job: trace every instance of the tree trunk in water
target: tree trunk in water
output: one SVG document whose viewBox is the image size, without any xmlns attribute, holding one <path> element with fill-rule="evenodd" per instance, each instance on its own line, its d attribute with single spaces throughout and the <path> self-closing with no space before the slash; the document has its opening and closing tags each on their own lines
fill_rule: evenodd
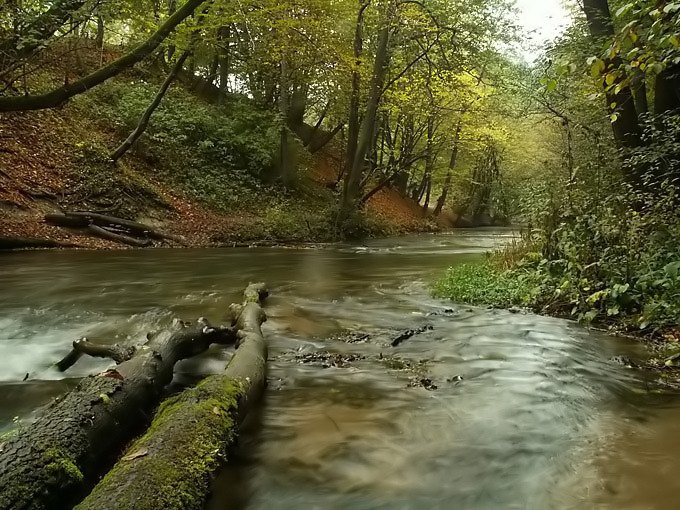
<svg viewBox="0 0 680 510">
<path fill-rule="evenodd" d="M 378 108 L 382 93 L 382 86 L 387 68 L 390 33 L 389 21 L 392 16 L 388 14 L 380 31 L 378 41 L 378 46 L 374 63 L 371 93 L 367 107 L 361 126 L 355 157 L 350 171 L 345 177 L 341 215 L 343 219 L 349 217 L 357 204 L 365 161 L 373 140 Z M 390 4 L 389 11 L 393 10 Z"/>
<path fill-rule="evenodd" d="M 189 0 L 172 15 L 144 42 L 128 53 L 94 72 L 78 80 L 41 95 L 30 95 L 14 97 L 0 97 L 0 112 L 16 111 L 37 110 L 57 107 L 63 104 L 76 95 L 83 93 L 117 75 L 126 69 L 141 61 L 152 53 L 180 23 L 193 14 L 196 9 L 207 0 Z"/>
<path fill-rule="evenodd" d="M 238 348 L 223 374 L 209 377 L 195 388 L 187 390 L 162 404 L 146 434 L 132 444 L 122 458 L 76 509 L 83 510 L 110 508 L 114 501 L 116 508 L 144 510 L 181 510 L 202 509 L 208 494 L 210 480 L 219 467 L 220 462 L 236 439 L 239 425 L 252 405 L 261 395 L 265 385 L 266 373 L 267 345 L 261 330 L 261 324 L 267 319 L 260 303 L 268 295 L 263 284 L 248 286 L 244 305 L 231 305 L 237 314 L 236 324 L 239 338 Z"/>
<path fill-rule="evenodd" d="M 132 359 L 100 374 L 83 379 L 76 388 L 47 406 L 33 423 L 23 428 L 0 446 L 0 510 L 30 509 L 35 510 L 55 510 L 71 506 L 95 482 L 100 470 L 138 430 L 147 420 L 146 414 L 157 404 L 164 388 L 172 379 L 174 366 L 178 361 L 204 352 L 212 343 L 229 344 L 237 339 L 233 328 L 213 328 L 204 323 L 189 327 L 182 326 L 172 334 L 155 338 L 139 349 Z"/>
<path fill-rule="evenodd" d="M 606 93 L 607 103 L 611 114 L 616 116 L 612 124 L 615 139 L 619 147 L 629 148 L 639 146 L 641 142 L 641 131 L 638 116 L 630 87 L 622 86 L 619 93 L 614 93 L 611 89 Z M 605 40 L 609 43 L 615 36 L 614 26 L 607 0 L 584 0 L 583 4 L 590 32 L 594 39 L 598 42 Z M 620 58 L 605 59 L 605 69 L 618 68 L 621 63 Z M 616 105 L 613 109 L 612 104 Z"/>
<path fill-rule="evenodd" d="M 6 250 L 10 251 L 15 250 L 40 249 L 53 248 L 71 248 L 78 247 L 78 245 L 70 243 L 50 240 L 27 238 L 11 237 L 4 237 L 0 236 L 0 251 Z"/>
<path fill-rule="evenodd" d="M 147 239 L 141 239 L 135 238 L 122 234 L 116 233 L 93 224 L 91 224 L 86 229 L 91 235 L 107 240 L 120 243 L 139 248 L 144 248 L 151 245 L 151 241 Z"/>
<path fill-rule="evenodd" d="M 123 346 L 118 344 L 110 345 L 104 345 L 91 342 L 86 338 L 82 338 L 73 342 L 73 349 L 61 360 L 54 365 L 59 371 L 64 372 L 72 366 L 84 355 L 100 358 L 107 358 L 120 364 L 132 358 L 137 350 L 135 346 Z"/>
<path fill-rule="evenodd" d="M 180 57 L 175 64 L 151 103 L 142 116 L 136 128 L 120 146 L 111 154 L 110 159 L 115 163 L 127 152 L 142 135 L 148 126 L 151 117 L 160 104 L 168 90 L 182 68 L 186 60 L 190 56 L 190 51 L 186 50 Z"/>
</svg>

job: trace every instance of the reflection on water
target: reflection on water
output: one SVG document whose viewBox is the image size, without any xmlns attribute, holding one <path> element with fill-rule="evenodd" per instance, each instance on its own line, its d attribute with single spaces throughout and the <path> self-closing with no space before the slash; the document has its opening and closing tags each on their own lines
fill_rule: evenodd
<svg viewBox="0 0 680 510">
<path fill-rule="evenodd" d="M 109 253 L 37 253 L 0 256 L 0 392 L 0 431 L 17 415 L 24 416 L 74 383 L 48 367 L 66 353 L 72 340 L 85 334 L 101 341 L 140 341 L 148 331 L 163 328 L 174 316 L 220 318 L 248 281 L 266 280 L 273 289 L 265 332 L 271 342 L 270 387 L 261 408 L 253 415 L 229 466 L 215 482 L 211 509 L 270 509 L 573 508 L 675 508 L 678 437 L 680 406 L 675 399 L 649 394 L 643 376 L 609 360 L 616 355 L 642 356 L 640 347 L 625 341 L 594 335 L 567 321 L 460 306 L 451 307 L 428 296 L 426 284 L 448 265 L 473 260 L 484 251 L 507 239 L 511 233 L 475 231 L 446 235 L 387 240 L 315 250 L 179 250 Z M 343 369 L 298 363 L 296 355 L 319 351 L 360 354 L 362 358 Z M 220 371 L 229 355 L 215 348 L 202 357 L 179 364 L 177 373 L 193 375 Z M 436 391 L 410 386 L 410 372 L 392 369 L 380 358 L 391 355 L 420 366 L 438 387 Z M 388 342 L 397 331 L 432 324 L 433 329 L 391 349 Z M 106 366 L 106 361 L 83 360 L 68 374 L 74 378 Z M 368 342 L 348 344 L 334 337 L 348 329 L 371 334 Z"/>
</svg>

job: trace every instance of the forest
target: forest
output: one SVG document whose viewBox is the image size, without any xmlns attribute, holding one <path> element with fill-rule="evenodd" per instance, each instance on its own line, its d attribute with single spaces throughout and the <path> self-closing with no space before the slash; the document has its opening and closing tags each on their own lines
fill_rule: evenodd
<svg viewBox="0 0 680 510">
<path fill-rule="evenodd" d="M 680 2 L 660 0 L 394 0 L 0 0 L 0 510 L 92 508 L 152 509 L 293 508 L 674 508 L 676 428 L 680 379 Z M 653 458 L 662 474 L 643 485 L 645 458 Z M 527 26 L 531 14 L 547 27 Z"/>
</svg>

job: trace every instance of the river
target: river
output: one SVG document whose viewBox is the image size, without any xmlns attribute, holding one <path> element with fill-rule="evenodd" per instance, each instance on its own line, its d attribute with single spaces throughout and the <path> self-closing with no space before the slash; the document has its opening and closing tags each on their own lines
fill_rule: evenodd
<svg viewBox="0 0 680 510">
<path fill-rule="evenodd" d="M 457 305 L 430 298 L 427 285 L 448 266 L 480 258 L 485 251 L 510 239 L 510 231 L 473 231 L 375 241 L 313 249 L 166 250 L 107 252 L 36 252 L 0 254 L 0 433 L 18 420 L 30 421 L 33 410 L 73 386 L 79 377 L 106 368 L 107 361 L 83 359 L 64 376 L 49 366 L 68 352 L 71 340 L 83 336 L 103 342 L 142 342 L 147 332 L 161 329 L 174 318 L 206 317 L 217 324 L 248 282 L 265 280 L 272 291 L 264 333 L 270 342 L 269 386 L 262 404 L 249 420 L 230 464 L 215 481 L 209 510 L 246 509 L 562 509 L 577 508 L 676 509 L 680 485 L 680 399 L 659 393 L 646 375 L 612 360 L 615 356 L 642 357 L 645 351 L 635 342 L 592 333 L 570 321 Z M 201 357 L 180 363 L 175 372 L 177 385 L 222 370 L 231 353 L 215 347 Z M 393 348 L 388 344 L 402 329 L 433 327 Z M 349 342 L 345 331 L 362 332 Z M 318 357 L 319 353 L 337 354 L 338 358 Z"/>
</svg>

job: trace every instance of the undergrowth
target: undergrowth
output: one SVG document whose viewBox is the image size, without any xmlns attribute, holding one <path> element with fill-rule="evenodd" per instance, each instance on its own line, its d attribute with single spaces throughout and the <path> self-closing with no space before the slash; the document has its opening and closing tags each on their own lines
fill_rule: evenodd
<svg viewBox="0 0 680 510">
<path fill-rule="evenodd" d="M 312 184 L 307 175 L 313 159 L 296 138 L 291 136 L 291 163 L 295 170 L 288 186 L 284 187 L 278 179 L 276 164 L 280 138 L 280 120 L 278 116 L 258 106 L 249 98 L 233 95 L 221 106 L 207 104 L 176 83 L 170 90 L 154 114 L 146 131 L 129 153 L 135 157 L 124 157 L 114 168 L 108 159 L 115 143 L 94 139 L 77 144 L 79 180 L 72 194 L 72 200 L 91 208 L 123 216 L 134 216 L 141 212 L 169 207 L 156 188 L 156 183 L 162 184 L 222 214 L 235 214 L 253 217 L 240 228 L 215 235 L 213 241 L 227 244 L 234 241 L 316 242 L 382 236 L 395 233 L 387 221 L 359 212 L 342 225 L 337 224 L 337 197 L 331 190 Z M 159 84 L 142 80 L 137 74 L 124 79 L 113 80 L 75 99 L 74 106 L 79 114 L 88 118 L 114 141 L 122 141 L 135 127 L 140 117 L 156 93 Z"/>
<path fill-rule="evenodd" d="M 261 207 L 263 198 L 279 197 L 279 187 L 274 186 L 274 159 L 278 146 L 279 123 L 275 115 L 255 106 L 248 98 L 234 97 L 222 106 L 208 105 L 179 86 L 175 86 L 170 90 L 153 117 L 147 130 L 132 151 L 153 169 L 154 177 L 180 189 L 188 196 L 223 212 Z M 123 140 L 135 127 L 140 117 L 156 93 L 157 84 L 137 80 L 132 83 L 114 80 L 77 99 L 77 107 L 106 130 L 113 131 L 116 139 Z"/>
<path fill-rule="evenodd" d="M 541 313 L 572 318 L 585 323 L 593 323 L 613 329 L 646 334 L 667 334 L 677 329 L 680 318 L 680 256 L 676 248 L 680 242 L 680 213 L 674 205 L 677 194 L 669 189 L 665 200 L 634 195 L 617 195 L 606 198 L 598 207 L 562 215 L 556 228 L 548 230 L 538 228 L 524 233 L 522 239 L 487 257 L 485 261 L 475 265 L 454 266 L 435 284 L 434 291 L 437 296 L 460 302 L 505 307 L 519 305 Z"/>
</svg>

